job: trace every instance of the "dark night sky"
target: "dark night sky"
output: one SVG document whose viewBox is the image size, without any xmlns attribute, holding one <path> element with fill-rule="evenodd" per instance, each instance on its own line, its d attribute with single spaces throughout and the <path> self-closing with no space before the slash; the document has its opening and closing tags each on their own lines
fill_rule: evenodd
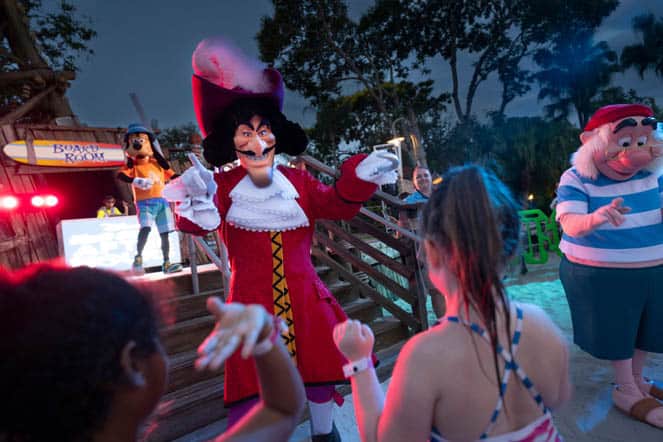
<svg viewBox="0 0 663 442">
<path fill-rule="evenodd" d="M 260 27 L 260 17 L 273 13 L 270 0 L 176 0 L 144 1 L 113 0 L 77 0 L 76 3 L 80 13 L 88 16 L 99 36 L 90 44 L 95 53 L 89 60 L 82 60 L 77 78 L 68 93 L 74 111 L 84 124 L 109 127 L 124 126 L 138 118 L 127 94 L 137 92 L 149 117 L 158 119 L 161 129 L 195 121 L 192 106 L 190 84 L 191 72 L 191 55 L 199 41 L 209 36 L 222 35 L 234 42 L 249 55 L 259 56 L 255 36 Z M 631 19 L 647 11 L 663 17 L 663 0 L 622 0 L 618 9 L 606 20 L 599 30 L 597 38 L 607 40 L 611 47 L 619 53 L 624 45 L 633 43 L 638 39 L 631 29 Z M 663 104 L 663 82 L 651 74 L 646 74 L 643 80 L 632 70 L 624 75 L 615 76 L 612 84 L 635 89 L 640 95 L 653 96 L 659 104 Z M 288 92 L 285 99 L 285 113 L 292 119 L 309 126 L 314 122 L 315 113 L 301 96 Z M 490 79 L 480 87 L 474 109 L 479 115 L 498 106 L 499 91 L 495 78 Z M 512 115 L 526 115 L 539 114 L 544 103 L 537 102 L 535 91 L 511 103 L 506 111 Z M 431 66 L 440 91 L 450 89 L 450 74 L 446 64 L 437 60 Z M 356 17 L 373 2 L 369 0 L 350 1 L 348 3 L 351 16 Z"/>
</svg>

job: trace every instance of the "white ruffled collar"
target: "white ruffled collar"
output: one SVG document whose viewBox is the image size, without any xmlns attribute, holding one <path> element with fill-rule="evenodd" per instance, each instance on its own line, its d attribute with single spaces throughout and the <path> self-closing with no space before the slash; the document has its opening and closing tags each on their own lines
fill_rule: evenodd
<svg viewBox="0 0 663 442">
<path fill-rule="evenodd" d="M 303 210 L 296 201 L 299 194 L 291 182 L 275 167 L 272 181 L 269 186 L 262 188 L 255 186 L 248 175 L 242 178 L 229 194 L 232 202 L 226 216 L 226 221 L 236 227 L 251 231 L 284 231 L 309 226 L 309 221 Z"/>
</svg>

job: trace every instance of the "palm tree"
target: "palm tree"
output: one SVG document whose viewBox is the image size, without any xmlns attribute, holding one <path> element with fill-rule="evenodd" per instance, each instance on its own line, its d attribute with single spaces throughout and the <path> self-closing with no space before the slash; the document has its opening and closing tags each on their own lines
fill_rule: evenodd
<svg viewBox="0 0 663 442">
<path fill-rule="evenodd" d="M 642 40 L 641 43 L 624 47 L 621 56 L 621 63 L 624 69 L 635 67 L 642 79 L 646 70 L 651 69 L 655 72 L 657 76 L 663 76 L 663 19 L 656 19 L 652 13 L 638 16 L 633 19 L 633 29 L 636 34 L 640 34 Z"/>
<path fill-rule="evenodd" d="M 549 48 L 537 51 L 534 56 L 534 60 L 543 69 L 534 75 L 541 87 L 538 96 L 539 100 L 550 100 L 549 104 L 544 107 L 547 117 L 555 119 L 567 119 L 572 109 L 576 112 L 580 126 L 584 127 L 593 110 L 592 100 L 599 92 L 610 84 L 612 75 L 620 70 L 616 54 L 605 41 L 593 43 L 593 31 L 586 29 L 573 34 L 562 37 Z"/>
</svg>

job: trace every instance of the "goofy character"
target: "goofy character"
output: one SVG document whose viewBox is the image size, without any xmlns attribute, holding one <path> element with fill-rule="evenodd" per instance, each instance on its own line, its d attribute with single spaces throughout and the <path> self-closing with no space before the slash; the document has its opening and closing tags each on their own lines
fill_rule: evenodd
<svg viewBox="0 0 663 442">
<path fill-rule="evenodd" d="M 212 174 L 191 155 L 195 165 L 167 186 L 165 194 L 168 199 L 181 202 L 176 208 L 178 227 L 183 231 L 199 234 L 220 227 L 220 235 L 227 248 L 232 274 L 227 302 L 257 303 L 284 320 L 288 327 L 282 337 L 307 386 L 313 441 L 340 441 L 332 416 L 334 400 L 341 400 L 333 385 L 345 382 L 342 368 L 346 360 L 334 345 L 332 332 L 335 325 L 346 320 L 344 311 L 316 273 L 310 255 L 315 219 L 349 219 L 359 211 L 361 204 L 372 196 L 378 185 L 396 181 L 397 157 L 385 152 L 353 156 L 341 166 L 341 175 L 333 186 L 324 185 L 304 170 L 274 165 L 275 153 L 298 155 L 305 151 L 308 141 L 303 129 L 281 114 L 284 86 L 280 73 L 273 69 L 254 68 L 224 42 L 203 41 L 194 52 L 193 100 L 199 125 L 204 136 L 203 155 L 210 164 L 218 167 L 239 158 L 239 166 L 229 171 Z M 224 400 L 230 410 L 228 420 L 229 429 L 255 404 L 259 388 L 252 360 L 235 355 L 226 361 Z"/>
<path fill-rule="evenodd" d="M 557 217 L 564 232 L 559 246 L 565 255 L 560 266 L 560 276 L 568 301 L 572 317 L 575 343 L 594 357 L 611 361 L 614 368 L 616 384 L 611 396 L 615 406 L 637 419 L 663 429 L 663 407 L 657 399 L 663 399 L 663 391 L 642 375 L 648 352 L 663 353 L 663 295 L 663 227 L 662 218 L 663 182 L 661 158 L 663 146 L 656 136 L 657 123 L 650 108 L 643 105 L 618 104 L 602 107 L 591 117 L 580 137 L 582 145 L 572 158 L 572 167 L 562 174 L 558 190 Z"/>
<path fill-rule="evenodd" d="M 137 243 L 137 252 L 132 267 L 135 274 L 144 274 L 142 255 L 152 225 L 156 223 L 161 239 L 161 247 L 163 255 L 163 264 L 162 269 L 164 273 L 171 273 L 181 271 L 183 267 L 178 263 L 169 263 L 169 233 L 175 230 L 173 218 L 168 202 L 163 198 L 162 194 L 166 181 L 173 177 L 174 173 L 165 159 L 153 145 L 155 138 L 154 134 L 146 128 L 138 124 L 130 124 L 124 138 L 124 146 L 127 159 L 126 164 L 117 175 L 119 179 L 132 185 L 140 227 Z"/>
</svg>

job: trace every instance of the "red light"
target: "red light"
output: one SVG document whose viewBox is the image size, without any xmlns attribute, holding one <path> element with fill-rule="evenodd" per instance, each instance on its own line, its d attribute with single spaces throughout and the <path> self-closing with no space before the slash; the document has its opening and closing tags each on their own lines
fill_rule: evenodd
<svg viewBox="0 0 663 442">
<path fill-rule="evenodd" d="M 53 195 L 47 195 L 45 198 L 45 205 L 48 207 L 53 207 L 57 205 L 59 201 L 57 197 Z"/>
<path fill-rule="evenodd" d="M 33 196 L 31 200 L 31 204 L 35 207 L 43 207 L 45 204 L 45 198 L 39 195 L 35 195 L 37 196 Z"/>
<path fill-rule="evenodd" d="M 17 198 L 13 196 L 3 196 L 5 197 L 0 197 L 0 208 L 8 210 L 12 210 L 16 208 L 18 206 L 19 202 Z"/>
</svg>

